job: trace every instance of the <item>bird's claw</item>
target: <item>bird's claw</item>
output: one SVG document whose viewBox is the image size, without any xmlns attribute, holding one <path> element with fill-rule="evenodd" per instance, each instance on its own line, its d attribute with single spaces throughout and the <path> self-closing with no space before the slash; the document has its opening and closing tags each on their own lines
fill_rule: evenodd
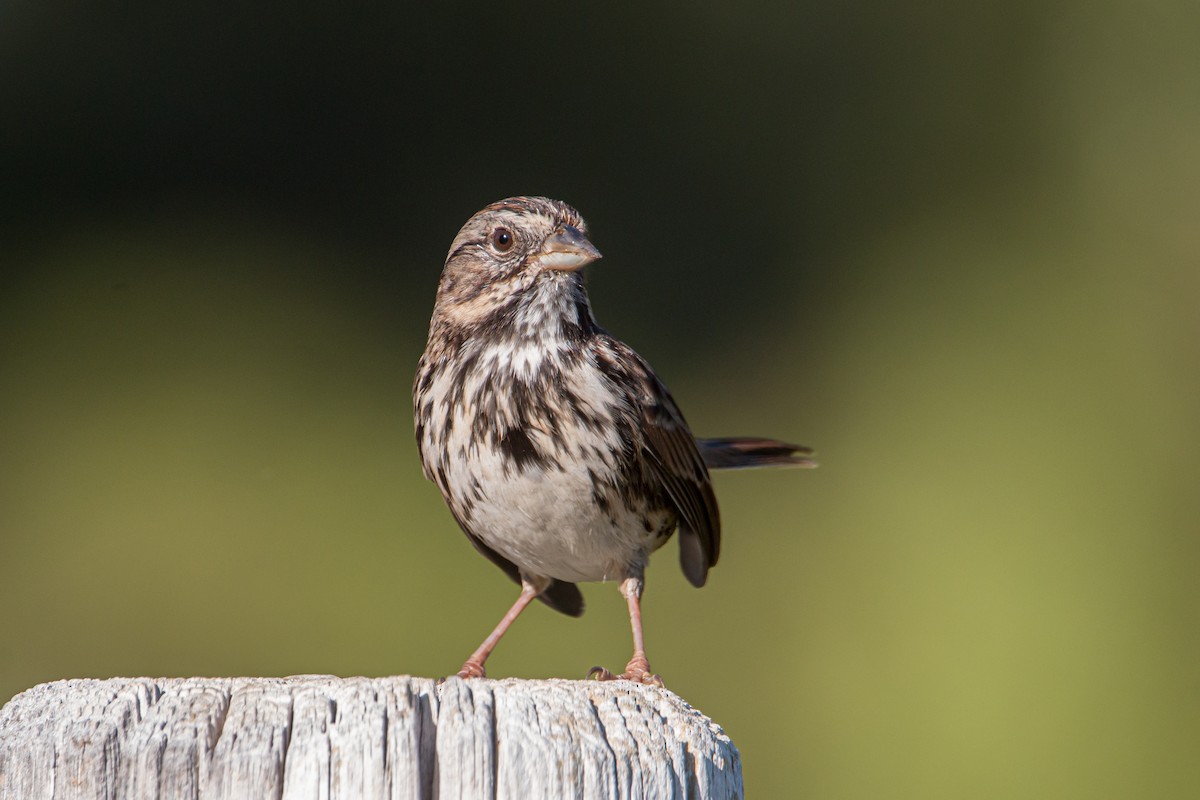
<svg viewBox="0 0 1200 800">
<path fill-rule="evenodd" d="M 649 672 L 649 666 L 645 659 L 634 658 L 626 667 L 625 671 L 617 676 L 602 666 L 595 666 L 588 671 L 587 678 L 600 681 L 623 680 L 664 688 L 664 684 L 661 676 Z"/>
<path fill-rule="evenodd" d="M 663 680 L 660 675 L 647 672 L 642 672 L 639 674 L 627 674 L 622 676 L 629 680 L 652 686 L 659 688 L 665 688 Z"/>
</svg>

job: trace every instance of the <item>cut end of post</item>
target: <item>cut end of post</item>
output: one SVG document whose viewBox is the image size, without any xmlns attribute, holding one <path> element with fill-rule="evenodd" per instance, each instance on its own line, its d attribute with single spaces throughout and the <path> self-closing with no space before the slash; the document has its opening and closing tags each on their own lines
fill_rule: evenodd
<svg viewBox="0 0 1200 800">
<path fill-rule="evenodd" d="M 638 785 L 645 796 L 743 797 L 740 755 L 721 728 L 669 690 L 622 681 L 517 680 L 295 676 L 286 678 L 224 678 L 69 680 L 39 685 L 13 698 L 0 712 L 0 800 L 49 797 L 56 786 L 70 780 L 76 797 L 156 798 L 160 796 L 328 798 L 405 798 L 525 796 L 621 796 Z"/>
</svg>

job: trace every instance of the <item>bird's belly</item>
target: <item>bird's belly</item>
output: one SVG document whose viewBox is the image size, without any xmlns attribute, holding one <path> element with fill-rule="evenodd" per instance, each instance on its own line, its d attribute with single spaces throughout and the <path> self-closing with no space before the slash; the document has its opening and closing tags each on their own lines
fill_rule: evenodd
<svg viewBox="0 0 1200 800">
<path fill-rule="evenodd" d="M 526 573 L 574 582 L 616 580 L 641 571 L 649 553 L 663 544 L 673 528 L 673 519 L 666 509 L 649 509 L 644 501 L 632 501 L 609 494 L 597 500 L 597 486 L 586 465 L 559 467 L 534 467 L 517 470 L 499 464 L 477 464 L 466 480 L 478 488 L 465 512 L 471 532 Z"/>
</svg>

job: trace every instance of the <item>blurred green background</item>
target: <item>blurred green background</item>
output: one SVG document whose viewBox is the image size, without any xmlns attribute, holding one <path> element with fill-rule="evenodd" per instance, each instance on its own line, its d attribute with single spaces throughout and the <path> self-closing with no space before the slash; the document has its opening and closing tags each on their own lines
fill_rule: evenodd
<svg viewBox="0 0 1200 800">
<path fill-rule="evenodd" d="M 1200 416 L 1200 5 L 1184 1 L 1137 4 L 1067 2 L 710 4 L 652 2 L 620 8 L 460 3 L 426 7 L 130 3 L 114 8 L 7 2 L 0 16 L 0 701 L 42 680 L 115 675 L 445 674 L 454 670 L 515 597 L 515 587 L 470 547 L 421 473 L 412 441 L 409 390 L 443 257 L 460 224 L 485 203 L 516 193 L 550 194 L 579 207 L 606 257 L 589 275 L 598 318 L 655 364 L 701 435 L 772 434 L 817 446 L 820 471 L 718 476 L 726 539 L 721 563 L 702 592 L 682 580 L 673 541 L 652 563 L 645 606 L 651 660 L 672 689 L 723 724 L 742 751 L 750 795 L 834 798 L 1195 797 L 1200 776 L 1200 612 L 1197 468 Z M 590 585 L 581 621 L 534 606 L 489 662 L 492 676 L 582 676 L 593 663 L 619 667 L 630 655 L 626 611 L 614 585 Z"/>
</svg>

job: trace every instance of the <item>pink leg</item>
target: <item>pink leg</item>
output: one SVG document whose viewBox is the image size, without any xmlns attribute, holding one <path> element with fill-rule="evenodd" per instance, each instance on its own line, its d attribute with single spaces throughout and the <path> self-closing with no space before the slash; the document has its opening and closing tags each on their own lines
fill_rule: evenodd
<svg viewBox="0 0 1200 800">
<path fill-rule="evenodd" d="M 643 586 L 643 579 L 630 577 L 621 582 L 620 591 L 626 597 L 629 609 L 634 646 L 634 652 L 623 673 L 617 677 L 602 667 L 594 667 L 589 674 L 601 680 L 625 679 L 660 686 L 664 686 L 661 677 L 650 672 L 650 667 L 645 650 L 640 605 L 640 596 Z"/>
<path fill-rule="evenodd" d="M 480 678 L 485 677 L 484 663 L 509 627 L 526 607 L 545 589 L 546 585 L 536 586 L 528 580 L 523 579 L 521 593 L 517 600 L 491 633 L 467 660 L 457 674 L 461 678 Z"/>
</svg>

